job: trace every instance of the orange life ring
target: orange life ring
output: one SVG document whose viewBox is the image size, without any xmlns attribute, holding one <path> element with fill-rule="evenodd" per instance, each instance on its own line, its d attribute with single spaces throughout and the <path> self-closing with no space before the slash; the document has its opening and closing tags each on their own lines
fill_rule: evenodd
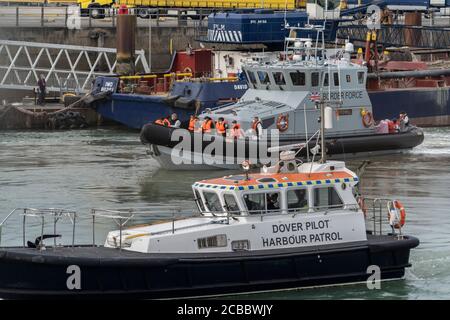
<svg viewBox="0 0 450 320">
<path fill-rule="evenodd" d="M 279 131 L 283 132 L 287 130 L 289 125 L 289 118 L 287 114 L 285 115 L 282 114 L 278 116 L 276 124 Z"/>
<path fill-rule="evenodd" d="M 192 74 L 192 69 L 189 67 L 185 67 L 183 71 L 183 73 L 188 73 Z"/>
<path fill-rule="evenodd" d="M 388 211 L 388 217 L 390 225 L 394 228 L 399 229 L 404 226 L 404 225 L 406 221 L 406 211 L 403 205 L 400 201 L 396 200 L 395 199 L 392 203 L 393 209 L 390 205 Z M 395 211 L 391 210 L 394 209 Z"/>
<path fill-rule="evenodd" d="M 362 119 L 363 125 L 367 128 L 372 126 L 374 121 L 373 117 L 371 112 L 367 111 L 362 113 Z"/>
</svg>

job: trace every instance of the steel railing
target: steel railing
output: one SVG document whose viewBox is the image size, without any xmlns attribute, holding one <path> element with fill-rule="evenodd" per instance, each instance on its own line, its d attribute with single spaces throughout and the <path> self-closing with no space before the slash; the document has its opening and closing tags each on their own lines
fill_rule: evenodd
<svg viewBox="0 0 450 320">
<path fill-rule="evenodd" d="M 152 235 L 171 233 L 201 226 L 220 223 L 225 224 L 242 219 L 257 218 L 262 221 L 284 214 L 289 217 L 294 218 L 300 215 L 311 215 L 321 213 L 326 215 L 345 210 L 364 212 L 366 221 L 366 229 L 373 234 L 385 234 L 387 230 L 383 229 L 383 220 L 387 222 L 384 208 L 391 199 L 377 198 L 366 198 L 358 197 L 358 203 L 321 206 L 311 206 L 300 208 L 265 210 L 229 210 L 225 208 L 220 211 L 206 211 L 202 212 L 191 209 L 173 208 L 165 206 L 157 206 L 137 208 L 110 209 L 94 208 L 86 215 L 80 215 L 76 211 L 57 208 L 17 208 L 11 211 L 0 223 L 0 245 L 1 247 L 3 230 L 6 224 L 13 216 L 18 214 L 22 216 L 22 246 L 27 247 L 26 235 L 27 237 L 26 226 L 28 218 L 36 218 L 40 223 L 40 238 L 43 242 L 45 226 L 50 222 L 53 227 L 53 247 L 57 247 L 56 239 L 58 222 L 65 218 L 69 220 L 72 226 L 71 231 L 71 245 L 73 248 L 76 244 L 76 225 L 78 221 L 90 219 L 92 224 L 92 246 L 96 246 L 96 227 L 100 219 L 112 220 L 117 225 L 119 233 L 119 243 L 118 248 L 122 250 L 124 230 L 161 223 L 170 223 L 170 227 L 156 232 L 152 232 Z M 187 225 L 175 225 L 179 222 L 190 218 L 200 219 L 199 223 Z M 127 227 L 131 221 L 141 221 L 144 223 Z"/>
<path fill-rule="evenodd" d="M 9 6 L 0 6 L 0 25 L 12 27 L 60 27 L 72 29 L 85 28 L 108 27 L 116 27 L 119 8 L 93 8 L 81 9 L 75 5 L 69 6 L 40 5 L 28 6 L 21 6 L 16 4 Z M 154 27 L 195 26 L 195 32 L 204 32 L 201 30 L 206 30 L 207 24 L 206 19 L 212 10 L 196 9 L 194 14 L 189 14 L 185 8 L 172 8 L 169 10 L 162 8 L 128 8 L 128 15 L 134 15 L 138 17 L 137 22 L 137 27 L 147 27 L 150 23 Z"/>
<path fill-rule="evenodd" d="M 393 201 L 392 199 L 382 198 L 374 198 L 358 196 L 358 203 L 365 215 L 366 221 L 366 229 L 370 232 L 375 235 L 381 235 L 386 234 L 390 232 L 395 234 L 395 230 L 388 223 L 388 203 Z M 401 227 L 399 230 L 401 235 Z"/>
<path fill-rule="evenodd" d="M 6 224 L 13 216 L 18 214 L 22 216 L 22 246 L 26 248 L 27 244 L 26 238 L 27 234 L 26 230 L 27 218 L 33 217 L 38 219 L 40 223 L 40 238 L 43 242 L 45 226 L 50 218 L 53 228 L 53 234 L 57 235 L 57 223 L 63 218 L 68 218 L 72 225 L 71 244 L 72 247 L 76 245 L 76 225 L 77 221 L 90 218 L 92 223 L 92 246 L 96 246 L 96 227 L 99 219 L 108 219 L 114 221 L 119 229 L 119 237 L 120 249 L 122 245 L 122 234 L 126 227 L 130 221 L 145 221 L 145 225 L 150 225 L 163 222 L 167 223 L 171 223 L 171 227 L 151 234 L 175 233 L 177 231 L 210 224 L 219 223 L 230 224 L 230 220 L 236 220 L 242 218 L 249 218 L 258 217 L 262 222 L 265 218 L 274 217 L 285 213 L 293 218 L 300 214 L 312 214 L 320 212 L 327 214 L 334 210 L 350 210 L 357 211 L 359 207 L 355 204 L 349 205 L 342 205 L 319 207 L 298 208 L 292 209 L 229 211 L 225 209 L 222 211 L 210 211 L 200 212 L 193 210 L 188 210 L 179 208 L 175 209 L 159 206 L 139 208 L 111 209 L 91 209 L 90 215 L 80 215 L 76 211 L 58 208 L 17 208 L 11 211 L 0 223 L 0 244 L 1 246 L 3 230 Z M 205 219 L 205 221 L 195 225 L 183 226 L 176 227 L 177 222 L 189 218 L 196 218 Z M 56 237 L 52 239 L 56 248 Z"/>
<path fill-rule="evenodd" d="M 53 231 L 55 236 L 57 233 L 57 224 L 61 218 L 68 217 L 73 225 L 72 230 L 72 246 L 76 245 L 75 244 L 75 230 L 77 215 L 75 211 L 71 210 L 56 208 L 46 208 L 42 209 L 32 208 L 14 208 L 0 223 L 0 244 L 1 246 L 3 228 L 9 219 L 13 216 L 19 212 L 22 217 L 22 235 L 23 247 L 26 247 L 26 225 L 27 217 L 34 217 L 40 219 L 41 223 L 41 228 L 40 239 L 43 240 L 44 234 L 45 218 L 49 216 L 52 217 L 53 225 Z M 56 246 L 56 236 L 54 239 L 54 246 Z"/>
</svg>

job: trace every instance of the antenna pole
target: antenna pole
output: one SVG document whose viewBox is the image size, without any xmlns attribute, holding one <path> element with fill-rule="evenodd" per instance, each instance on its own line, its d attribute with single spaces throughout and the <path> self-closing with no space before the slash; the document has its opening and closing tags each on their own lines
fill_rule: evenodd
<svg viewBox="0 0 450 320">
<path fill-rule="evenodd" d="M 324 102 L 322 99 L 319 103 L 320 107 L 320 122 L 321 142 L 321 158 L 320 163 L 325 163 L 326 161 L 325 141 L 325 134 L 324 136 L 325 130 L 325 117 Z"/>
</svg>

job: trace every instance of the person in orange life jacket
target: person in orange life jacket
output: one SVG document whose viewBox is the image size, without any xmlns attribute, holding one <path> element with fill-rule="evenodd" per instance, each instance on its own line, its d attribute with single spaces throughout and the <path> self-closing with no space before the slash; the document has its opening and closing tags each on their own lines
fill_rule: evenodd
<svg viewBox="0 0 450 320">
<path fill-rule="evenodd" d="M 164 126 L 168 126 L 168 121 L 167 119 L 162 117 L 163 118 L 160 118 L 154 121 L 154 123 L 160 125 Z"/>
<path fill-rule="evenodd" d="M 238 124 L 236 120 L 233 120 L 232 122 L 232 126 L 230 132 L 230 137 L 233 138 L 240 138 L 244 136 L 244 133 L 242 129 L 241 128 L 240 124 Z"/>
<path fill-rule="evenodd" d="M 172 127 L 176 128 L 180 128 L 181 124 L 180 120 L 178 120 L 178 117 L 176 113 L 172 113 L 169 119 L 168 118 L 169 124 L 169 126 Z"/>
<path fill-rule="evenodd" d="M 196 115 L 191 115 L 190 118 L 189 123 L 188 130 L 193 132 L 196 128 L 196 125 L 199 119 L 198 118 Z"/>
<path fill-rule="evenodd" d="M 201 132 L 206 133 L 211 133 L 211 131 L 214 127 L 214 123 L 210 117 L 206 116 L 203 121 L 201 127 Z"/>
<path fill-rule="evenodd" d="M 252 122 L 252 128 L 256 134 L 257 137 L 260 137 L 262 134 L 263 129 L 262 124 L 259 117 L 255 116 Z"/>
<path fill-rule="evenodd" d="M 228 130 L 228 125 L 226 121 L 225 121 L 223 117 L 221 117 L 216 121 L 215 125 L 217 134 L 220 135 L 225 136 L 226 134 L 227 128 Z"/>
<path fill-rule="evenodd" d="M 398 132 L 398 130 L 397 119 L 392 119 L 394 120 L 389 120 L 388 123 L 388 127 L 389 133 L 394 133 Z"/>
</svg>

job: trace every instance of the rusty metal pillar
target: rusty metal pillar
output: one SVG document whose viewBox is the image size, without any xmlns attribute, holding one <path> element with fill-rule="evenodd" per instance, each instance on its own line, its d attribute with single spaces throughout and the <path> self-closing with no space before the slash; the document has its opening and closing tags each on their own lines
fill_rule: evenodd
<svg viewBox="0 0 450 320">
<path fill-rule="evenodd" d="M 135 45 L 136 23 L 136 16 L 131 14 L 118 14 L 117 17 L 117 29 L 116 36 L 117 56 L 116 73 L 120 75 L 135 75 Z"/>
<path fill-rule="evenodd" d="M 421 12 L 409 12 L 405 13 L 405 26 L 407 26 L 404 31 L 405 46 L 406 45 L 410 47 L 414 47 L 418 46 L 421 41 L 421 31 L 419 30 L 414 30 L 414 28 L 409 28 L 407 27 L 416 26 L 422 26 L 422 16 Z"/>
</svg>

